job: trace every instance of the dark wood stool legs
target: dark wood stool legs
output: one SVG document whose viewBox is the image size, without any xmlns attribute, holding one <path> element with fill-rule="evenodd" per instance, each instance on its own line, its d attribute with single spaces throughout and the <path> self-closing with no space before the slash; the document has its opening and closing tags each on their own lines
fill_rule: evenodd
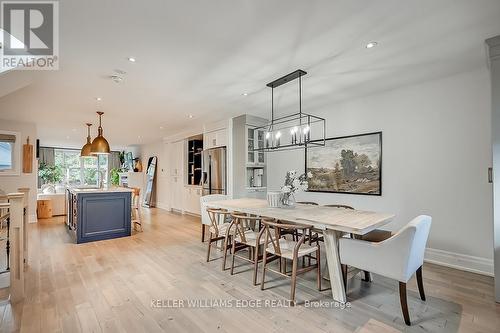
<svg viewBox="0 0 500 333">
<path fill-rule="evenodd" d="M 401 307 L 404 319 L 406 325 L 411 326 L 407 302 L 407 300 L 406 283 L 402 282 L 399 282 L 399 287 L 400 299 Z"/>
<path fill-rule="evenodd" d="M 416 274 L 417 283 L 420 295 L 421 300 L 424 301 L 426 300 L 423 284 L 422 273 L 422 266 L 417 269 Z"/>
</svg>

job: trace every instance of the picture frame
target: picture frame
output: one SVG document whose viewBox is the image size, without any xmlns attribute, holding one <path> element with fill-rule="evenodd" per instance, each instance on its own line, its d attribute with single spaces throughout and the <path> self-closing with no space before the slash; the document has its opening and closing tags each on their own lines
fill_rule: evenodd
<svg viewBox="0 0 500 333">
<path fill-rule="evenodd" d="M 309 181 L 309 185 L 308 192 L 335 193 L 380 196 L 382 195 L 382 131 L 345 136 L 326 138 L 325 147 L 306 147 L 305 152 L 305 172 L 313 174 Z"/>
</svg>

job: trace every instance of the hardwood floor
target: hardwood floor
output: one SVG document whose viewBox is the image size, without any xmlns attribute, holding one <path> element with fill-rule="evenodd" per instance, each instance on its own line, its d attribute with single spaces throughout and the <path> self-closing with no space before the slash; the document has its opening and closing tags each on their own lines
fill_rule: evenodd
<svg viewBox="0 0 500 333">
<path fill-rule="evenodd" d="M 405 327 L 400 310 L 397 282 L 375 275 L 373 283 L 363 282 L 358 276 L 349 282 L 348 300 L 353 305 L 347 309 L 306 307 L 304 303 L 294 307 L 276 307 L 224 308 L 220 307 L 168 308 L 166 300 L 215 300 L 235 302 L 239 300 L 269 300 L 285 303 L 290 291 L 290 281 L 268 273 L 266 280 L 266 291 L 253 286 L 251 264 L 237 260 L 236 274 L 231 276 L 228 271 L 222 272 L 220 259 L 205 263 L 206 245 L 200 242 L 200 226 L 198 218 L 173 214 L 157 209 L 143 210 L 144 233 L 136 233 L 131 237 L 77 245 L 72 243 L 61 218 L 43 220 L 29 226 L 29 268 L 26 274 L 26 300 L 13 306 L 7 303 L 0 304 L 0 332 L 209 332 L 399 332 L 500 332 L 500 306 L 493 301 L 493 278 L 432 265 L 425 263 L 423 272 L 427 301 L 421 302 L 414 278 L 408 284 L 408 304 L 413 327 Z M 297 301 L 330 301 L 331 290 L 317 291 L 314 271 L 297 279 Z M 163 307 L 152 307 L 152 300 L 164 300 Z M 329 287 L 328 281 L 323 280 L 324 287 Z"/>
</svg>

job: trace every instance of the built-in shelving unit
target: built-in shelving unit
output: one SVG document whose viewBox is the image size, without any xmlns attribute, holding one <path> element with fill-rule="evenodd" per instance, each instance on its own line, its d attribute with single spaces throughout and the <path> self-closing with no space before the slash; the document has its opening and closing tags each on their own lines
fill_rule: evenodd
<svg viewBox="0 0 500 333">
<path fill-rule="evenodd" d="M 200 185 L 202 174 L 202 161 L 203 139 L 196 139 L 192 138 L 187 141 L 187 146 L 188 150 L 187 155 L 187 185 Z"/>
<path fill-rule="evenodd" d="M 257 150 L 254 148 L 263 148 L 265 141 L 265 131 L 260 127 L 268 122 L 266 119 L 249 115 L 242 115 L 232 119 L 233 167 L 233 198 L 247 197 L 264 198 L 267 190 L 266 156 L 263 150 Z"/>
</svg>

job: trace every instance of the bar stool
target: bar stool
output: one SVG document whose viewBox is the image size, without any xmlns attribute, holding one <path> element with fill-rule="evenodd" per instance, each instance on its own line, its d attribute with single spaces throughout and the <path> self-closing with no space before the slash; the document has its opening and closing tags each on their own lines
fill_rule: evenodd
<svg viewBox="0 0 500 333">
<path fill-rule="evenodd" d="M 132 197 L 132 226 L 133 224 L 135 231 L 136 229 L 137 231 L 136 226 L 140 227 L 139 231 L 143 232 L 142 223 L 142 222 L 140 214 L 140 188 L 133 188 Z"/>
<path fill-rule="evenodd" d="M 233 224 L 231 220 L 229 223 L 227 217 L 231 215 L 227 210 L 219 209 L 207 208 L 207 212 L 210 219 L 211 223 L 209 230 L 210 234 L 209 235 L 207 253 L 207 262 L 211 261 L 210 260 L 210 252 L 212 243 L 216 243 L 221 240 L 223 242 L 222 245 L 223 257 L 222 268 L 223 272 L 226 268 L 226 261 L 227 257 L 228 245 L 231 240 L 230 230 Z"/>
</svg>

